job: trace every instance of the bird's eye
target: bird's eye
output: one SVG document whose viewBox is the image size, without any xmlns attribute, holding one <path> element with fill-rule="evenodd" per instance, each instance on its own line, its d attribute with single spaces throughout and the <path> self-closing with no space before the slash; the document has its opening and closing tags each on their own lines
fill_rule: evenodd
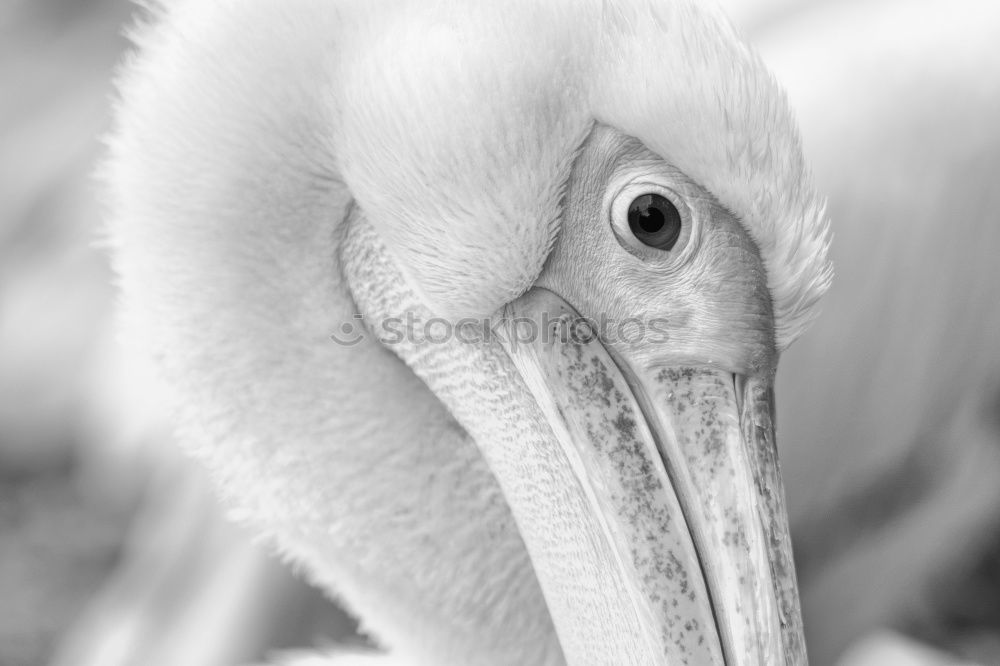
<svg viewBox="0 0 1000 666">
<path fill-rule="evenodd" d="M 669 199 L 659 194 L 651 193 L 640 195 L 632 200 L 628 209 L 628 222 L 630 230 L 637 240 L 647 246 L 666 251 L 672 250 L 680 236 L 682 228 L 682 217 L 676 206 Z"/>
<path fill-rule="evenodd" d="M 605 204 L 613 232 L 623 249 L 642 260 L 678 266 L 691 256 L 692 241 L 696 239 L 697 217 L 683 194 L 663 183 L 649 178 L 642 178 L 616 186 L 614 182 L 608 187 Z"/>
</svg>

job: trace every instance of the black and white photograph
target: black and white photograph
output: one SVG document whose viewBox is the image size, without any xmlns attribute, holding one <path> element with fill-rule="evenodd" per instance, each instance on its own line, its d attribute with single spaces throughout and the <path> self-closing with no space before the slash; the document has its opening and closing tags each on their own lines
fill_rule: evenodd
<svg viewBox="0 0 1000 666">
<path fill-rule="evenodd" d="M 0 666 L 1000 666 L 1000 2 L 983 0 L 0 0 Z"/>
</svg>

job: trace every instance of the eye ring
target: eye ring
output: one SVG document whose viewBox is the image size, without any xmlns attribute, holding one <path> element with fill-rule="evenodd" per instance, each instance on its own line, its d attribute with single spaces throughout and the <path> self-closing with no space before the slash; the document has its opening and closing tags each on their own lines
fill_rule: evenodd
<svg viewBox="0 0 1000 666">
<path fill-rule="evenodd" d="M 608 210 L 613 230 L 619 242 L 625 250 L 645 261 L 661 261 L 668 259 L 673 262 L 688 254 L 686 250 L 694 233 L 694 217 L 684 197 L 677 192 L 660 184 L 643 180 L 627 184 L 614 193 Z"/>
</svg>

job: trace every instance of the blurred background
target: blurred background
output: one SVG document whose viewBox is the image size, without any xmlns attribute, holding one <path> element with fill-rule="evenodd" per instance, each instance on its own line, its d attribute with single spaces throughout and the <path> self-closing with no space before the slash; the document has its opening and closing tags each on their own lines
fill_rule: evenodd
<svg viewBox="0 0 1000 666">
<path fill-rule="evenodd" d="M 92 248 L 99 216 L 89 176 L 100 147 L 95 137 L 106 127 L 110 72 L 125 43 L 118 31 L 128 11 L 125 3 L 4 1 L 0 6 L 0 216 L 0 607 L 0 664 L 44 664 L 62 634 L 101 585 L 117 558 L 127 530 L 134 486 L 117 495 L 94 492 L 96 484 L 79 483 L 93 455 L 115 457 L 113 441 L 133 437 L 107 401 L 112 399 L 108 320 L 112 301 L 106 260 Z"/>
<path fill-rule="evenodd" d="M 918 665 L 961 663 L 1000 664 L 1000 171 L 1000 22 L 982 3 L 729 0 L 730 9 L 786 85 L 802 120 L 806 149 L 822 188 L 830 193 L 838 277 L 819 324 L 787 354 L 779 377 L 779 431 L 813 666 Z M 101 136 L 109 129 L 113 72 L 129 45 L 123 34 L 135 7 L 124 0 L 3 0 L 0 4 L 0 666 L 51 664 L 226 666 L 263 660 L 271 651 L 359 641 L 354 621 L 224 520 L 201 473 L 176 453 L 141 364 L 116 346 L 113 323 L 114 289 L 100 233 L 102 210 L 95 170 L 102 153 Z"/>
</svg>

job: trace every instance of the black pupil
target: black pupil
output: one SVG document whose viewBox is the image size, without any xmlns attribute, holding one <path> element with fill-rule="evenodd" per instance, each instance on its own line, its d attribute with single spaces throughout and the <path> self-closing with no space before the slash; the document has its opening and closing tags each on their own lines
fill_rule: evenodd
<svg viewBox="0 0 1000 666">
<path fill-rule="evenodd" d="M 638 197 L 631 202 L 628 213 L 628 218 L 630 229 L 637 239 L 646 245 L 663 250 L 669 250 L 673 248 L 679 238 L 682 226 L 681 217 L 675 205 L 664 197 L 657 194 L 647 194 Z"/>
</svg>

